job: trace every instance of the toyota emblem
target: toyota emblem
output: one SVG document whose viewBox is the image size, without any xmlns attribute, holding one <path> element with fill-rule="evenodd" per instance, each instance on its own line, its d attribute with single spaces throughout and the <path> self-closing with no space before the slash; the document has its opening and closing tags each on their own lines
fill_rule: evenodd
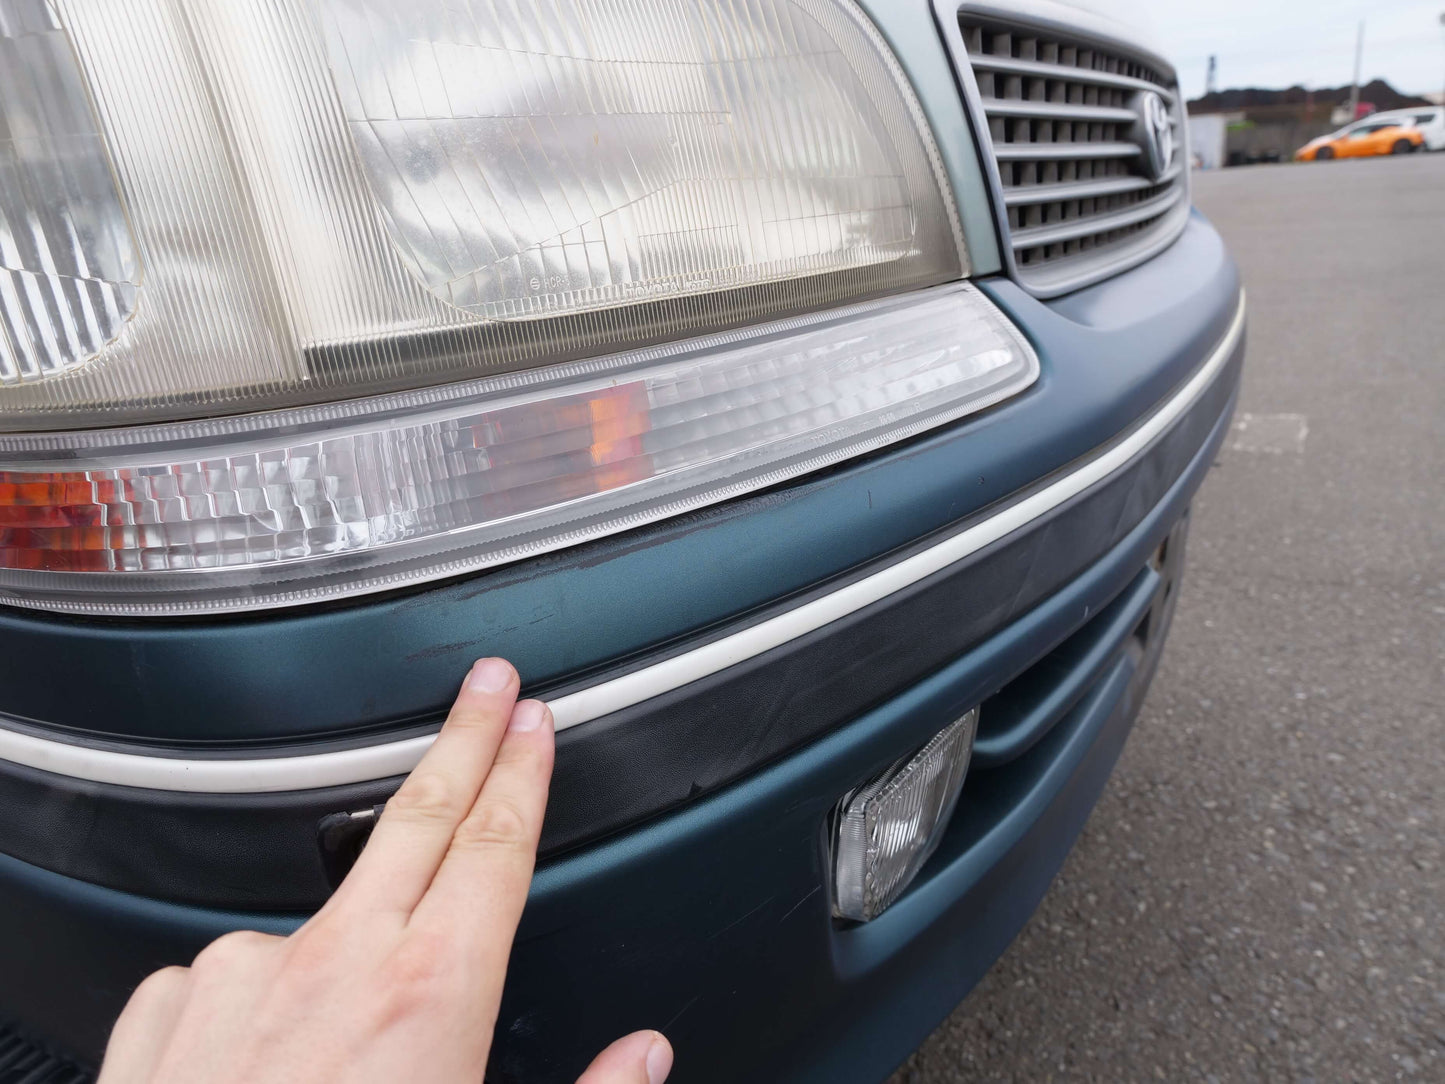
<svg viewBox="0 0 1445 1084">
<path fill-rule="evenodd" d="M 1174 154 L 1174 138 L 1169 111 L 1160 95 L 1152 91 L 1145 91 L 1140 95 L 1136 106 L 1141 120 L 1136 127 L 1143 152 L 1143 170 L 1151 179 L 1158 180 L 1166 174 L 1172 165 Z"/>
</svg>

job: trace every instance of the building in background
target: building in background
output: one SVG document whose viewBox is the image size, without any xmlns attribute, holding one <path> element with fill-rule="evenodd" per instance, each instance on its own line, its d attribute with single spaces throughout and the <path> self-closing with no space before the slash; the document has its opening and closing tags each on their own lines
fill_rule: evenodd
<svg viewBox="0 0 1445 1084">
<path fill-rule="evenodd" d="M 1195 168 L 1206 169 L 1215 169 L 1225 165 L 1227 125 L 1243 118 L 1241 114 L 1212 113 L 1198 114 L 1191 112 L 1188 117 L 1189 140 Z"/>
</svg>

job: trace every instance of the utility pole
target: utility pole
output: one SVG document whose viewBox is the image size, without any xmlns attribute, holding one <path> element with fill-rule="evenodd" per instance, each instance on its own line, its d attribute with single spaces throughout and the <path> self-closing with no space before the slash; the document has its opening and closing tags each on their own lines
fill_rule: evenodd
<svg viewBox="0 0 1445 1084">
<path fill-rule="evenodd" d="M 1358 23 L 1355 55 L 1354 74 L 1349 103 L 1349 119 L 1346 123 L 1352 123 L 1358 116 L 1359 95 L 1364 29 L 1364 21 L 1362 20 Z"/>
</svg>

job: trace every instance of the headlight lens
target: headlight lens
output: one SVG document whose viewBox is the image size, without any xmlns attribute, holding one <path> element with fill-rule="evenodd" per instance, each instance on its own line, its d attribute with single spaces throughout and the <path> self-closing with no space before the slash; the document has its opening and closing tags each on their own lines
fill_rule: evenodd
<svg viewBox="0 0 1445 1084">
<path fill-rule="evenodd" d="M 797 279 L 814 280 L 801 294 L 769 290 L 725 299 L 711 316 L 694 304 L 673 306 L 694 322 L 718 317 L 734 306 L 784 308 L 958 274 L 957 247 L 917 118 L 870 27 L 833 0 L 556 5 L 550 14 L 509 26 L 511 3 L 377 0 L 323 0 L 327 49 L 347 125 L 392 241 L 415 276 L 446 305 L 492 319 L 550 316 L 659 298 L 681 299 Z"/>
<path fill-rule="evenodd" d="M 116 189 L 112 167 L 70 42 L 45 0 L 5 0 L 0 5 L 0 389 L 65 373 L 90 359 L 117 335 L 134 308 L 141 273 L 137 250 Z"/>
<path fill-rule="evenodd" d="M 49 274 L 52 286 L 101 280 L 121 295 L 61 362 L 29 366 L 38 378 L 0 382 L 0 428 L 20 429 L 127 424 L 323 402 L 565 360 L 949 280 L 963 272 L 960 238 L 938 157 L 911 91 L 873 26 L 846 0 L 681 0 L 667 5 L 490 3 L 484 0 L 0 0 L 0 26 L 50 21 L 42 40 L 11 33 L 6 52 L 30 58 L 1 107 L 14 135 L 0 145 L 33 182 L 15 186 L 23 205 L 0 216 L 0 259 L 11 276 Z M 0 307 L 7 336 L 55 338 L 78 320 L 53 306 Z M 9 250 L 30 240 L 43 254 L 14 261 Z"/>
<path fill-rule="evenodd" d="M 849 0 L 675 0 L 665 5 L 406 0 L 0 0 L 0 524 L 0 602 L 90 613 L 171 614 L 280 606 L 402 586 L 566 545 L 791 478 L 995 403 L 1034 380 L 1038 361 L 1006 319 L 973 288 L 951 282 L 968 268 L 941 161 L 910 87 L 875 28 Z"/>
</svg>

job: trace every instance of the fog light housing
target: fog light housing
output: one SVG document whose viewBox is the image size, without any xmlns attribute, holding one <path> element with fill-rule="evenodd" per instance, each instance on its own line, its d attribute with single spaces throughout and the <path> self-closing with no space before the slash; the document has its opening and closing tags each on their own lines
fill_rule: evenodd
<svg viewBox="0 0 1445 1084">
<path fill-rule="evenodd" d="M 837 917 L 868 922 L 889 907 L 902 893 L 935 850 L 957 802 L 972 751 L 979 709 L 974 708 L 938 733 L 918 751 L 896 762 L 880 775 L 846 795 L 838 804 L 834 844 L 834 913 Z"/>
</svg>

